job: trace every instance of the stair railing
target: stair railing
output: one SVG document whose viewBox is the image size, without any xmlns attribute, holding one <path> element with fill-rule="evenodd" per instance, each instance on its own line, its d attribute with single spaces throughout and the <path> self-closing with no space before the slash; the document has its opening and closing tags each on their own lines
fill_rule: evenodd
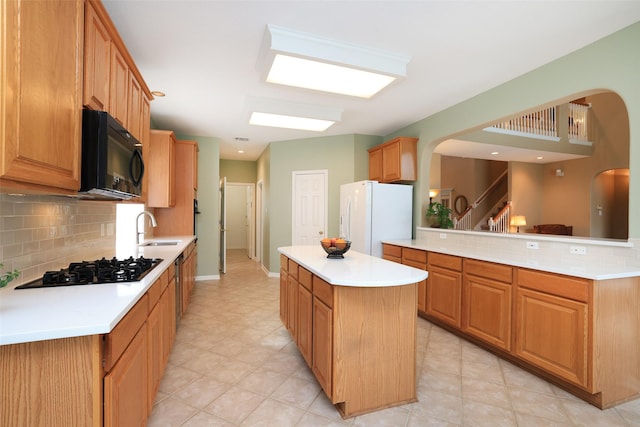
<svg viewBox="0 0 640 427">
<path fill-rule="evenodd" d="M 588 112 L 590 108 L 590 104 L 581 104 L 572 102 L 568 104 L 569 108 L 568 125 L 568 137 L 571 142 L 588 142 Z"/>
<path fill-rule="evenodd" d="M 489 218 L 489 227 L 490 231 L 496 232 L 505 233 L 509 232 L 510 226 L 510 217 L 511 203 L 512 202 L 508 201 L 499 213 L 494 216 Z"/>
<path fill-rule="evenodd" d="M 471 223 L 473 211 L 479 207 L 487 198 L 491 193 L 500 183 L 508 174 L 508 170 L 504 170 L 492 183 L 457 219 L 454 219 L 454 228 L 461 230 L 468 230 L 473 228 Z"/>
</svg>

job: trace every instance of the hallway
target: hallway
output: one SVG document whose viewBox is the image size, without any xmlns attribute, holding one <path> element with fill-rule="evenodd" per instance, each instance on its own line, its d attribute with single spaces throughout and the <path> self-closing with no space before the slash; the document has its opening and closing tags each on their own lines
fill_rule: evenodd
<svg viewBox="0 0 640 427">
<path fill-rule="evenodd" d="M 418 347 L 417 362 L 419 402 L 343 420 L 327 399 L 279 319 L 279 279 L 267 277 L 256 262 L 249 260 L 243 250 L 228 251 L 228 270 L 220 281 L 197 281 L 189 309 L 180 323 L 174 347 L 148 426 L 263 426 L 274 427 L 297 426 L 381 426 L 404 427 L 431 426 L 607 426 L 640 426 L 640 399 L 605 411 L 600 411 L 554 386 L 435 326 L 423 319 L 418 318 Z"/>
</svg>

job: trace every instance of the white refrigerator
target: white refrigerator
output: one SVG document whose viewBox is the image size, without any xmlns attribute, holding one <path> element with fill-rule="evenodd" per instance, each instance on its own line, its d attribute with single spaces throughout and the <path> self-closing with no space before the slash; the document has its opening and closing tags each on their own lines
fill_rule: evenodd
<svg viewBox="0 0 640 427">
<path fill-rule="evenodd" d="M 340 190 L 340 236 L 352 241 L 350 249 L 378 257 L 382 257 L 382 240 L 412 239 L 413 189 L 412 185 L 392 184 L 383 184 L 376 181 L 360 181 L 341 185 Z"/>
</svg>

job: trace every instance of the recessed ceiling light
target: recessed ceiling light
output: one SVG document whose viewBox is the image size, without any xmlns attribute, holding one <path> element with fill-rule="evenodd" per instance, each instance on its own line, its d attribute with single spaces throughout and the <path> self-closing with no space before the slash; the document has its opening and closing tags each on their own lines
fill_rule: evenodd
<svg viewBox="0 0 640 427">
<path fill-rule="evenodd" d="M 244 154 L 245 151 L 243 150 L 238 150 L 237 152 L 240 154 Z"/>
<path fill-rule="evenodd" d="M 497 155 L 500 153 L 498 151 L 494 151 L 494 152 L 489 153 L 492 155 Z"/>
<path fill-rule="evenodd" d="M 541 156 L 537 156 L 537 158 L 536 156 L 537 160 L 541 160 L 545 157 Z"/>
<path fill-rule="evenodd" d="M 164 97 L 167 95 L 164 92 L 160 91 L 152 91 L 151 94 L 156 97 Z"/>
<path fill-rule="evenodd" d="M 264 37 L 257 68 L 265 74 L 265 81 L 280 84 L 366 98 L 370 98 L 387 86 L 398 79 L 406 76 L 406 67 L 411 57 L 340 41 L 322 38 L 314 35 L 271 25 L 267 25 Z"/>
</svg>

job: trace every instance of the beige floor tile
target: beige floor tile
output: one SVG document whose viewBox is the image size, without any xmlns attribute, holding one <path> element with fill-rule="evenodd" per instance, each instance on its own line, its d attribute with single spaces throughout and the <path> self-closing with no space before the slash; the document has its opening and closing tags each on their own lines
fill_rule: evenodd
<svg viewBox="0 0 640 427">
<path fill-rule="evenodd" d="M 421 318 L 417 320 L 417 402 L 344 420 L 321 389 L 279 317 L 279 279 L 267 277 L 258 264 L 236 251 L 230 251 L 228 272 L 218 280 L 196 282 L 189 309 L 180 322 L 176 339 L 148 425 L 152 427 L 245 426 L 251 427 L 364 426 L 420 427 L 501 426 L 536 427 L 618 426 L 640 427 L 640 399 L 603 412 L 574 396 Z"/>
</svg>

